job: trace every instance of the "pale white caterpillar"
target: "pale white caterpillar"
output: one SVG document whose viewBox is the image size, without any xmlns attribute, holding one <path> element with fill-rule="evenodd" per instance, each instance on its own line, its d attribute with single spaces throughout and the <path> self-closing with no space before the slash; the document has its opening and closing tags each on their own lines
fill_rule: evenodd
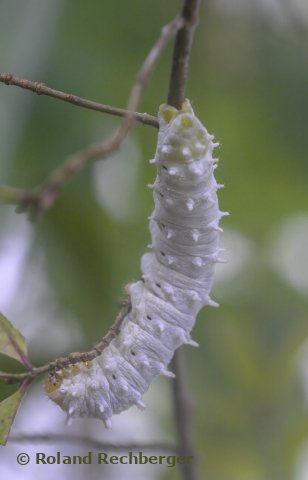
<svg viewBox="0 0 308 480">
<path fill-rule="evenodd" d="M 167 367 L 176 349 L 183 343 L 195 345 L 190 336 L 198 311 L 205 305 L 217 305 L 209 296 L 212 285 L 215 264 L 220 261 L 219 234 L 219 220 L 225 214 L 219 211 L 216 192 L 219 187 L 213 175 L 217 160 L 211 154 L 217 144 L 195 115 L 189 102 L 185 101 L 180 111 L 168 105 L 162 105 L 158 112 L 159 126 L 158 143 L 154 161 L 157 168 L 157 177 L 152 187 L 154 191 L 155 209 L 150 218 L 150 228 L 152 240 L 151 252 L 144 254 L 141 261 L 142 279 L 128 286 L 132 308 L 124 319 L 119 333 L 94 361 L 75 364 L 56 372 L 56 376 L 50 376 L 45 386 L 48 396 L 67 412 L 68 419 L 86 416 L 102 419 L 106 427 L 110 426 L 112 414 L 117 414 L 135 404 L 143 408 L 142 396 L 148 389 L 153 378 L 159 374 L 173 376 Z"/>
</svg>

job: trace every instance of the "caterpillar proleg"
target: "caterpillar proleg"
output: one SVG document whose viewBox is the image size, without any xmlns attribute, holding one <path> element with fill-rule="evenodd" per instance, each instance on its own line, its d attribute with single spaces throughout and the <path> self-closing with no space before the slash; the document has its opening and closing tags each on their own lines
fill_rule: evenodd
<svg viewBox="0 0 308 480">
<path fill-rule="evenodd" d="M 82 362 L 60 370 L 48 378 L 45 387 L 48 396 L 67 412 L 68 419 L 87 416 L 102 419 L 106 427 L 110 427 L 112 414 L 117 414 L 135 404 L 143 408 L 142 398 L 154 377 L 160 374 L 170 376 L 174 375 L 166 369 L 175 351 L 182 343 L 195 345 L 190 336 L 198 312 L 205 305 L 218 306 L 210 297 L 215 265 L 220 260 L 219 237 L 219 220 L 225 214 L 219 211 L 216 192 L 219 187 L 213 174 L 217 161 L 212 154 L 217 144 L 195 115 L 187 99 L 180 110 L 163 104 L 158 111 L 159 128 L 157 149 L 154 160 L 157 170 L 157 178 L 152 186 L 155 204 L 155 208 L 150 218 L 150 229 L 152 240 L 151 251 L 144 254 L 141 260 L 142 278 L 127 287 L 132 307 L 124 319 L 119 333 L 103 351 L 91 362 Z"/>
</svg>

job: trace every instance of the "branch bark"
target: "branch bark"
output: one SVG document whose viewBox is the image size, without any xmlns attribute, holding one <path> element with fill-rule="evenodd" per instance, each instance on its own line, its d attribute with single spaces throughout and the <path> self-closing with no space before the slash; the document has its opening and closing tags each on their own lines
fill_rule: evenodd
<svg viewBox="0 0 308 480">
<path fill-rule="evenodd" d="M 185 22 L 182 28 L 178 31 L 175 42 L 173 54 L 173 58 L 169 85 L 169 89 L 167 103 L 175 108 L 180 109 L 185 99 L 185 88 L 187 80 L 190 55 L 195 29 L 198 22 L 201 0 L 185 0 L 181 15 Z"/>
</svg>

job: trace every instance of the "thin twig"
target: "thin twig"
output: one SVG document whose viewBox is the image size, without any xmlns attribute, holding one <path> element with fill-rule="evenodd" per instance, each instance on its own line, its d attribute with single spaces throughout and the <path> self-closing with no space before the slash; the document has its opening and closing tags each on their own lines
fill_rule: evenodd
<svg viewBox="0 0 308 480">
<path fill-rule="evenodd" d="M 107 451 L 112 451 L 121 450 L 128 451 L 132 450 L 151 451 L 161 451 L 165 453 L 168 452 L 175 454 L 179 454 L 177 446 L 170 443 L 161 442 L 145 443 L 141 442 L 139 443 L 135 442 L 119 443 L 104 442 L 87 436 L 80 436 L 72 434 L 62 434 L 47 433 L 43 434 L 28 434 L 12 435 L 8 442 L 21 443 L 29 442 L 34 443 L 38 442 L 55 443 L 73 443 L 92 448 L 96 450 Z"/>
<path fill-rule="evenodd" d="M 10 384 L 13 383 L 20 383 L 27 379 L 31 380 L 38 376 L 48 372 L 54 372 L 67 366 L 81 362 L 91 361 L 102 353 L 102 352 L 118 334 L 122 323 L 125 317 L 130 312 L 131 305 L 129 299 L 122 302 L 122 307 L 115 321 L 106 334 L 92 350 L 85 352 L 72 352 L 65 357 L 60 357 L 40 367 L 35 367 L 24 373 L 16 373 L 0 372 L 0 379 Z"/>
<path fill-rule="evenodd" d="M 5 200 L 11 199 L 13 204 L 17 204 L 23 209 L 29 209 L 34 217 L 41 217 L 45 211 L 53 205 L 61 189 L 69 178 L 85 168 L 89 163 L 96 159 L 105 157 L 112 152 L 118 149 L 135 122 L 134 113 L 138 106 L 142 93 L 158 59 L 171 39 L 175 36 L 177 32 L 183 25 L 183 19 L 178 15 L 172 21 L 162 28 L 160 36 L 150 51 L 137 74 L 136 79 L 130 94 L 127 108 L 128 112 L 125 116 L 120 126 L 111 137 L 101 143 L 90 145 L 83 150 L 71 155 L 66 161 L 51 172 L 44 183 L 40 186 L 30 190 L 16 189 L 4 186 Z"/>
<path fill-rule="evenodd" d="M 201 0 L 185 0 L 181 15 L 185 22 L 182 28 L 178 31 L 173 52 L 173 58 L 167 103 L 179 109 L 182 105 L 185 99 L 185 88 L 187 79 L 189 62 L 192 43 L 195 29 L 197 25 L 199 16 L 199 11 Z"/>
<path fill-rule="evenodd" d="M 196 453 L 193 442 L 192 425 L 192 400 L 189 395 L 187 386 L 185 380 L 185 374 L 183 354 L 183 350 L 181 349 L 176 351 L 171 364 L 172 369 L 176 376 L 172 382 L 172 386 L 174 409 L 175 424 L 176 428 L 179 445 L 180 455 L 188 456 L 192 456 L 194 460 L 193 462 L 181 465 L 182 469 L 183 479 L 188 480 L 197 480 L 197 462 Z"/>
<path fill-rule="evenodd" d="M 9 85 L 17 86 L 24 89 L 29 90 L 39 95 L 46 95 L 72 104 L 84 108 L 117 116 L 123 117 L 132 114 L 135 121 L 158 128 L 158 123 L 157 118 L 146 113 L 130 112 L 128 110 L 107 105 L 86 99 L 82 98 L 78 96 L 51 88 L 45 84 L 40 82 L 35 82 L 25 79 L 17 77 L 10 73 L 0 72 L 0 82 Z"/>
</svg>

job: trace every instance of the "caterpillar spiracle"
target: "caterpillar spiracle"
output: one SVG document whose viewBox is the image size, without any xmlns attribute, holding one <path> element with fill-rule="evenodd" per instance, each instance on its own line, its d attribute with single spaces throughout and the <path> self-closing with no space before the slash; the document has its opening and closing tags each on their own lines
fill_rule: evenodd
<svg viewBox="0 0 308 480">
<path fill-rule="evenodd" d="M 166 369 L 176 350 L 182 344 L 198 345 L 189 337 L 198 312 L 205 305 L 218 306 L 209 296 L 212 285 L 215 264 L 220 261 L 219 234 L 221 230 L 219 222 L 224 213 L 219 211 L 216 192 L 219 187 L 213 174 L 217 161 L 211 153 L 218 144 L 213 142 L 214 136 L 209 134 L 194 113 L 187 99 L 180 110 L 165 104 L 161 106 L 158 113 L 159 127 L 157 151 L 153 160 L 157 168 L 157 177 L 153 186 L 155 208 L 150 218 L 150 229 L 152 240 L 151 251 L 143 255 L 141 261 L 142 279 L 128 285 L 127 289 L 131 300 L 131 309 L 122 322 L 120 332 L 102 352 L 91 362 L 81 362 L 58 371 L 56 377 L 50 375 L 45 385 L 47 395 L 67 412 L 68 420 L 78 417 L 94 417 L 103 420 L 106 427 L 110 427 L 112 414 L 118 414 L 135 404 L 143 409 L 142 395 L 147 391 L 152 380 L 158 375 L 175 376 Z"/>
</svg>

